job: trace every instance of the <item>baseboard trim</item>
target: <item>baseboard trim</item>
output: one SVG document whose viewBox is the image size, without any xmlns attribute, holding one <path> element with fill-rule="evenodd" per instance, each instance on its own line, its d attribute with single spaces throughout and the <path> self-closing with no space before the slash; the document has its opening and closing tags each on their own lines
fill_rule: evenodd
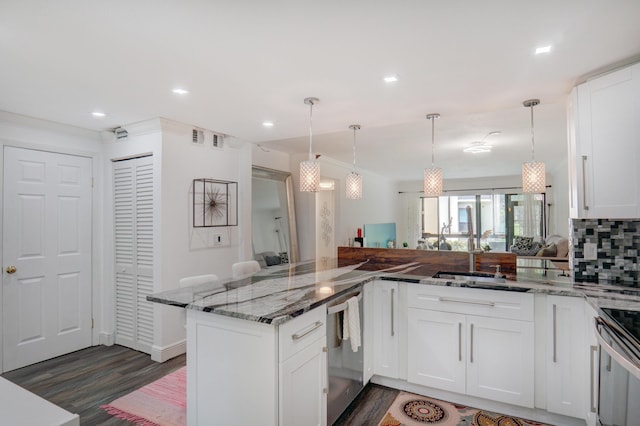
<svg viewBox="0 0 640 426">
<path fill-rule="evenodd" d="M 163 347 L 161 347 L 154 345 L 151 348 L 151 360 L 159 362 L 164 362 L 175 357 L 186 353 L 186 340 L 184 339 L 176 343 Z"/>
<path fill-rule="evenodd" d="M 114 345 L 115 341 L 114 334 L 112 333 L 104 332 L 100 332 L 98 336 L 99 340 L 99 345 L 110 346 Z"/>
</svg>

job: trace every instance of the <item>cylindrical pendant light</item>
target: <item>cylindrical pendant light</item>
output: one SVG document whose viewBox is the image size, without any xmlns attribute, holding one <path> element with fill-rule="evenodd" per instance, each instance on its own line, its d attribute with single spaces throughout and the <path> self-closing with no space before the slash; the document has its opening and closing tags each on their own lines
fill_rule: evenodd
<svg viewBox="0 0 640 426">
<path fill-rule="evenodd" d="M 346 177 L 346 199 L 361 199 L 363 191 L 363 183 L 362 176 L 356 172 L 356 131 L 362 128 L 357 124 L 353 124 L 348 127 L 353 130 L 353 169 L 351 173 Z"/>
<path fill-rule="evenodd" d="M 309 156 L 307 161 L 302 161 L 300 164 L 300 192 L 318 192 L 320 184 L 320 166 L 313 156 L 312 147 L 312 128 L 313 106 L 319 102 L 319 98 L 309 97 L 304 99 L 304 103 L 310 106 L 309 135 Z"/>
<path fill-rule="evenodd" d="M 523 102 L 523 106 L 530 108 L 531 124 L 531 162 L 523 162 L 522 169 L 522 185 L 524 193 L 544 193 L 546 188 L 545 164 L 542 162 L 535 162 L 535 156 L 534 133 L 534 124 L 533 107 L 540 103 L 540 99 L 530 99 Z"/>
<path fill-rule="evenodd" d="M 425 115 L 427 119 L 431 120 L 432 126 L 432 144 L 431 167 L 424 169 L 424 197 L 433 197 L 440 196 L 443 191 L 443 182 L 442 169 L 434 166 L 434 149 L 435 145 L 434 138 L 434 133 L 435 119 L 439 118 L 441 114 L 435 113 Z"/>
</svg>

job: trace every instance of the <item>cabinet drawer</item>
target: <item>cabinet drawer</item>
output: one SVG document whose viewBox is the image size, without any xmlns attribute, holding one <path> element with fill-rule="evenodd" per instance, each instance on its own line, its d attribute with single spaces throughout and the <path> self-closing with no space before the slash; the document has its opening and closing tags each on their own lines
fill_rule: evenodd
<svg viewBox="0 0 640 426">
<path fill-rule="evenodd" d="M 408 284 L 408 307 L 466 314 L 527 321 L 533 321 L 534 309 L 534 299 L 532 294 L 504 291 L 427 285 L 421 284 Z"/>
<path fill-rule="evenodd" d="M 326 305 L 314 309 L 279 326 L 279 355 L 280 362 L 285 360 L 298 351 L 305 348 L 320 338 L 326 336 Z"/>
</svg>

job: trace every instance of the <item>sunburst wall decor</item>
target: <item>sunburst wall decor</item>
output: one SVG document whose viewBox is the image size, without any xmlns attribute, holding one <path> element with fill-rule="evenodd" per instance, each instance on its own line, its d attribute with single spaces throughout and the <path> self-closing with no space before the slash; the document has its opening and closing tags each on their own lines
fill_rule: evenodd
<svg viewBox="0 0 640 426">
<path fill-rule="evenodd" d="M 205 178 L 193 179 L 193 227 L 208 227 L 231 226 L 237 226 L 238 222 L 237 211 L 237 182 L 218 180 Z"/>
</svg>

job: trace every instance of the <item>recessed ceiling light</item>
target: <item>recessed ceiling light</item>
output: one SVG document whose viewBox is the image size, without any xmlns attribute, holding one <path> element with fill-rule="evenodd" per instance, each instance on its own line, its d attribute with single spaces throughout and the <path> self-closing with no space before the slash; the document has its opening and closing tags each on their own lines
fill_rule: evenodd
<svg viewBox="0 0 640 426">
<path fill-rule="evenodd" d="M 546 45 L 548 46 L 543 46 L 536 48 L 535 54 L 537 55 L 538 54 L 549 53 L 551 50 L 552 45 Z"/>
<path fill-rule="evenodd" d="M 390 75 L 383 78 L 386 83 L 391 83 L 396 82 L 398 81 L 398 77 L 395 75 Z"/>
<path fill-rule="evenodd" d="M 265 127 L 273 127 L 274 125 L 275 124 L 271 121 L 265 121 L 261 124 Z"/>
<path fill-rule="evenodd" d="M 182 95 L 188 94 L 189 92 L 188 90 L 180 88 L 176 88 L 171 91 L 175 94 Z"/>
<path fill-rule="evenodd" d="M 106 115 L 105 113 L 97 111 L 91 112 L 92 116 L 99 118 L 107 116 Z"/>
</svg>

